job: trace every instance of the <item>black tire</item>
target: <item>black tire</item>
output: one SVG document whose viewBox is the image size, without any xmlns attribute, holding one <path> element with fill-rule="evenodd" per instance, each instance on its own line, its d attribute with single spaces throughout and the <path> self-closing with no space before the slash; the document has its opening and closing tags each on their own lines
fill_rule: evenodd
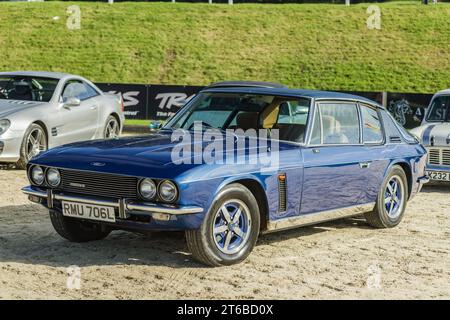
<svg viewBox="0 0 450 320">
<path fill-rule="evenodd" d="M 407 204 L 409 198 L 408 183 L 406 175 L 404 171 L 400 166 L 396 165 L 397 166 L 393 166 L 391 170 L 384 180 L 380 188 L 377 199 L 375 207 L 373 211 L 364 214 L 366 221 L 372 226 L 376 228 L 392 228 L 396 226 L 400 223 L 403 218 L 404 214 Z M 402 186 L 402 202 L 399 207 L 398 212 L 394 217 L 388 214 L 388 211 L 385 204 L 385 193 L 389 182 L 397 176 L 401 182 Z"/>
<path fill-rule="evenodd" d="M 117 119 L 117 118 L 112 115 L 111 115 L 107 117 L 106 123 L 103 132 L 103 137 L 104 139 L 108 139 L 113 138 L 113 137 L 109 135 L 108 130 L 111 123 L 116 123 L 117 127 L 117 132 L 116 130 L 115 135 L 118 137 L 120 134 L 120 123 Z"/>
<path fill-rule="evenodd" d="M 54 210 L 49 210 L 50 218 L 53 226 L 56 232 L 62 237 L 72 242 L 85 242 L 99 240 L 103 239 L 109 235 L 111 231 L 111 229 L 103 225 L 63 216 L 61 212 Z"/>
<path fill-rule="evenodd" d="M 27 152 L 28 140 L 30 136 L 31 133 L 36 130 L 41 130 L 42 134 L 43 134 L 45 143 L 45 148 L 41 151 L 46 151 L 48 147 L 48 138 L 46 132 L 43 127 L 37 124 L 33 123 L 29 127 L 26 131 L 23 138 L 20 150 L 20 158 L 16 164 L 15 163 L 16 168 L 21 169 L 26 169 L 27 164 L 30 159 L 28 154 Z"/>
<path fill-rule="evenodd" d="M 223 189 L 219 194 L 215 200 L 209 211 L 206 215 L 200 229 L 196 230 L 186 230 L 186 236 L 187 246 L 196 260 L 207 265 L 215 267 L 236 264 L 246 259 L 253 249 L 259 236 L 260 222 L 260 213 L 257 201 L 249 189 L 240 184 L 231 184 Z M 215 215 L 224 204 L 235 199 L 244 203 L 248 211 L 250 218 L 249 224 L 250 228 L 248 238 L 242 245 L 242 247 L 237 253 L 228 254 L 220 251 L 215 242 L 213 232 Z"/>
</svg>

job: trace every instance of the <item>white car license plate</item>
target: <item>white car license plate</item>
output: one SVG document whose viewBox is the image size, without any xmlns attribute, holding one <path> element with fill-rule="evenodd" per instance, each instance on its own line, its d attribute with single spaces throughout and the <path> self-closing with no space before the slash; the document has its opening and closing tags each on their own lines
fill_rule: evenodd
<svg viewBox="0 0 450 320">
<path fill-rule="evenodd" d="M 428 171 L 427 173 L 430 177 L 431 180 L 440 181 L 450 181 L 450 172 L 434 171 Z"/>
<path fill-rule="evenodd" d="M 62 201 L 62 212 L 64 216 L 76 218 L 87 219 L 99 221 L 110 222 L 116 222 L 114 208 L 112 207 L 101 206 L 88 204 Z"/>
</svg>

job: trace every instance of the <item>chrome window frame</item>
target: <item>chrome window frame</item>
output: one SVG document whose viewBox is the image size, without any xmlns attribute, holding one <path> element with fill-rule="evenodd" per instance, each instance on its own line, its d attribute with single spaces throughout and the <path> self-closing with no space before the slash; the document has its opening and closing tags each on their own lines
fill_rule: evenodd
<svg viewBox="0 0 450 320">
<path fill-rule="evenodd" d="M 385 145 L 387 141 L 385 128 L 384 125 L 383 118 L 379 109 L 379 108 L 364 102 L 358 102 L 359 110 L 360 108 L 361 120 L 361 128 L 362 140 L 361 140 L 363 145 L 372 146 L 378 146 Z M 365 142 L 364 139 L 364 131 L 363 133 L 364 128 L 364 124 L 362 114 L 362 107 L 366 107 L 372 109 L 377 113 L 380 124 L 381 133 L 382 137 L 382 141 L 380 142 Z"/>
</svg>

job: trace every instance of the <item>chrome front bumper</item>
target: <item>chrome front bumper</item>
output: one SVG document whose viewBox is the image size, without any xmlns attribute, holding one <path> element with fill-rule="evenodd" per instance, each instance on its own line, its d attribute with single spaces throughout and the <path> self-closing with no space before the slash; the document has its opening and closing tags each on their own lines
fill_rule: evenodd
<svg viewBox="0 0 450 320">
<path fill-rule="evenodd" d="M 46 199 L 48 208 L 53 208 L 54 200 L 61 201 L 75 202 L 96 205 L 113 207 L 119 209 L 119 218 L 124 219 L 128 217 L 130 211 L 135 212 L 140 212 L 142 215 L 146 213 L 159 220 L 166 220 L 170 219 L 170 215 L 179 215 L 194 214 L 204 212 L 203 208 L 194 206 L 177 206 L 151 203 L 147 202 L 138 202 L 128 199 L 121 199 L 116 201 L 80 196 L 75 196 L 52 192 L 52 190 L 45 191 L 37 190 L 30 186 L 22 188 L 22 192 L 30 197 L 36 197 L 40 199 Z"/>
</svg>

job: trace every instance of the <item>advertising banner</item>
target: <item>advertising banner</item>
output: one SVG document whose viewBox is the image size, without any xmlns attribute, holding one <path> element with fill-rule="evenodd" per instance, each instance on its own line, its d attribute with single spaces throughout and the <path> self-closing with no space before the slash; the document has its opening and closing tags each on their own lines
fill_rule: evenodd
<svg viewBox="0 0 450 320">
<path fill-rule="evenodd" d="M 148 85 L 132 84 L 117 84 L 95 83 L 102 91 L 116 94 L 121 93 L 124 100 L 124 112 L 127 119 L 139 119 L 144 120 L 149 118 L 148 109 L 149 111 L 148 100 Z"/>
<path fill-rule="evenodd" d="M 202 86 L 188 86 L 166 85 L 150 85 L 148 88 L 148 114 L 151 119 L 159 119 L 161 120 L 166 119 L 178 111 L 183 105 L 203 88 Z"/>
<path fill-rule="evenodd" d="M 423 118 L 425 114 L 425 111 L 429 104 L 433 95 L 431 94 L 423 94 L 401 93 L 387 93 L 387 105 L 385 106 L 387 109 L 401 125 L 408 129 L 414 128 L 420 125 Z"/>
<path fill-rule="evenodd" d="M 164 120 L 168 118 L 178 111 L 181 107 L 204 87 L 200 86 L 164 85 L 122 84 L 98 83 L 99 88 L 105 92 L 117 93 L 121 93 L 124 99 L 125 115 L 127 119 L 152 120 Z M 409 129 L 419 126 L 433 94 L 399 93 L 367 92 L 359 91 L 342 91 L 342 92 L 361 96 L 377 102 L 385 107 L 396 119 L 400 124 Z"/>
</svg>

